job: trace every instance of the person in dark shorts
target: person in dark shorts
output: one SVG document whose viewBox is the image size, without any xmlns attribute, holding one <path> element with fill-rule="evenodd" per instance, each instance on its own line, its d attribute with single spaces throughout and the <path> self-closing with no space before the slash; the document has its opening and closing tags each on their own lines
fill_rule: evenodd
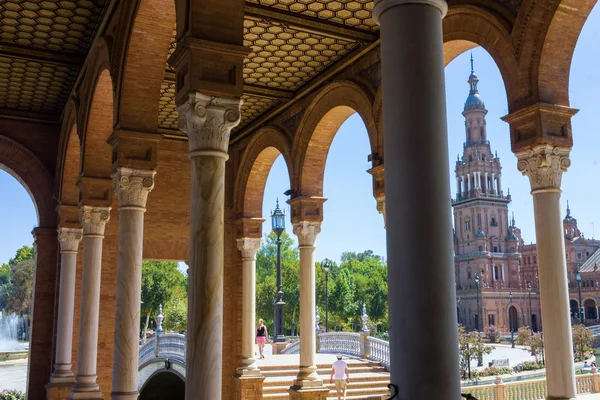
<svg viewBox="0 0 600 400">
<path fill-rule="evenodd" d="M 256 331 L 256 342 L 258 345 L 259 350 L 260 358 L 263 359 L 265 358 L 263 353 L 264 347 L 267 341 L 268 337 L 268 332 L 267 328 L 264 324 L 262 319 L 259 319 L 258 326 L 257 324 Z"/>
</svg>

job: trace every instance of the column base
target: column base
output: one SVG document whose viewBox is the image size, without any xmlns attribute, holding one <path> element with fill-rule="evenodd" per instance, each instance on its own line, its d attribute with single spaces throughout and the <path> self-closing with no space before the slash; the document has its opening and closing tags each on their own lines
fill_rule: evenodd
<svg viewBox="0 0 600 400">
<path fill-rule="evenodd" d="M 263 400 L 263 381 L 266 378 L 259 373 L 258 375 L 250 376 L 235 376 L 235 385 L 234 400 Z"/>
<path fill-rule="evenodd" d="M 75 387 L 71 392 L 67 400 L 104 400 L 101 392 L 98 387 L 96 390 L 83 391 Z"/>
<path fill-rule="evenodd" d="M 75 382 L 74 379 L 70 382 L 62 382 L 60 383 L 51 381 L 50 383 L 46 385 L 46 393 L 47 391 L 46 400 L 62 400 L 66 399 L 69 395 Z"/>
<path fill-rule="evenodd" d="M 295 385 L 289 388 L 289 400 L 326 400 L 330 390 L 322 385 L 322 380 L 320 387 L 306 387 L 308 386 L 299 387 Z"/>
<path fill-rule="evenodd" d="M 112 392 L 111 395 L 111 399 L 114 400 L 137 400 L 139 396 L 139 391 L 134 391 L 136 392 Z"/>
</svg>

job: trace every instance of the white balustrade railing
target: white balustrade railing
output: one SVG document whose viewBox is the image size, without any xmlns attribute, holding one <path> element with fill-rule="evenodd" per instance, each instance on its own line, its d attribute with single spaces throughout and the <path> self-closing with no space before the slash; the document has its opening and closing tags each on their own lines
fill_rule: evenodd
<svg viewBox="0 0 600 400">
<path fill-rule="evenodd" d="M 391 367 L 390 366 L 390 353 L 389 342 L 374 337 L 368 336 L 367 338 L 367 342 L 365 346 L 365 352 L 369 360 L 377 361 L 387 368 Z"/>
<path fill-rule="evenodd" d="M 360 357 L 361 355 L 361 334 L 348 332 L 328 332 L 318 334 L 318 353 L 324 353 L 345 354 Z"/>
<path fill-rule="evenodd" d="M 183 362 L 185 359 L 185 350 L 186 342 L 185 335 L 174 333 L 168 333 L 164 334 L 158 334 L 142 345 L 139 351 L 138 365 L 141 366 L 150 361 L 157 358 L 166 358 L 179 360 Z"/>
<path fill-rule="evenodd" d="M 478 400 L 497 400 L 496 395 L 496 385 L 486 385 L 484 386 L 468 387 L 462 388 L 462 393 L 469 393 Z"/>
<path fill-rule="evenodd" d="M 296 341 L 289 343 L 281 352 L 281 354 L 299 354 L 300 348 L 300 342 L 301 341 L 297 340 Z"/>
</svg>

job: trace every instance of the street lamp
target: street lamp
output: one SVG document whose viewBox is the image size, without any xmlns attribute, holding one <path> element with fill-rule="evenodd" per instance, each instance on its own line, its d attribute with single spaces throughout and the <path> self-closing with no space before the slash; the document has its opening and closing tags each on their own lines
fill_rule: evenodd
<svg viewBox="0 0 600 400">
<path fill-rule="evenodd" d="M 513 299 L 512 290 L 509 294 L 510 305 L 509 306 L 509 326 L 511 333 L 511 347 L 515 349 L 514 335 L 513 320 L 511 311 L 512 309 L 512 297 Z"/>
<path fill-rule="evenodd" d="M 458 297 L 457 300 L 458 314 L 457 312 L 458 320 L 459 325 L 461 322 L 461 312 L 460 307 L 461 297 Z"/>
<path fill-rule="evenodd" d="M 282 280 L 281 257 L 281 235 L 285 230 L 285 214 L 279 207 L 278 199 L 277 198 L 276 207 L 271 216 L 272 222 L 272 229 L 277 236 L 277 282 L 276 280 L 277 288 L 276 299 L 274 305 L 274 342 L 285 342 L 284 327 L 284 315 L 283 317 L 285 302 L 283 301 Z"/>
<path fill-rule="evenodd" d="M 584 322 L 583 307 L 581 297 L 581 275 L 579 269 L 576 272 L 576 278 L 578 290 L 579 304 L 579 312 L 578 312 L 580 319 L 581 324 L 585 323 Z"/>
<path fill-rule="evenodd" d="M 531 332 L 532 337 L 533 335 L 533 331 L 534 327 L 533 320 L 533 316 L 531 300 L 531 293 L 532 287 L 530 282 L 528 280 L 527 285 L 527 286 L 529 301 L 529 310 L 530 314 Z"/>
<path fill-rule="evenodd" d="M 321 262 L 321 266 L 325 272 L 326 284 L 325 291 L 326 310 L 325 331 L 326 332 L 328 332 L 328 277 L 329 271 L 331 267 L 331 261 L 326 258 Z"/>
<path fill-rule="evenodd" d="M 480 310 L 479 290 L 480 284 L 480 277 L 479 273 L 476 273 L 474 279 L 476 285 L 476 289 L 477 309 L 477 314 L 475 330 L 479 331 L 479 325 L 481 317 Z"/>
<path fill-rule="evenodd" d="M 477 313 L 476 328 L 478 335 L 479 341 L 481 341 L 481 333 L 479 327 L 480 326 L 481 314 L 479 295 L 480 283 L 480 277 L 479 273 L 475 273 L 475 281 L 477 292 L 476 290 L 477 306 Z M 483 365 L 483 359 L 482 354 L 478 354 L 478 367 L 484 366 Z"/>
</svg>

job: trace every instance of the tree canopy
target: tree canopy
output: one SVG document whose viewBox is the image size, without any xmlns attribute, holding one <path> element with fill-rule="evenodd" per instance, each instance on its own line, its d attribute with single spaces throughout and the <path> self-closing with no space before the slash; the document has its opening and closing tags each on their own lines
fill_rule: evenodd
<svg viewBox="0 0 600 400">
<path fill-rule="evenodd" d="M 31 313 L 31 305 L 33 285 L 33 281 L 35 269 L 35 256 L 33 246 L 23 246 L 17 250 L 14 257 L 10 259 L 0 267 L 0 311 L 7 313 L 13 313 L 26 316 L 28 320 Z"/>
</svg>

